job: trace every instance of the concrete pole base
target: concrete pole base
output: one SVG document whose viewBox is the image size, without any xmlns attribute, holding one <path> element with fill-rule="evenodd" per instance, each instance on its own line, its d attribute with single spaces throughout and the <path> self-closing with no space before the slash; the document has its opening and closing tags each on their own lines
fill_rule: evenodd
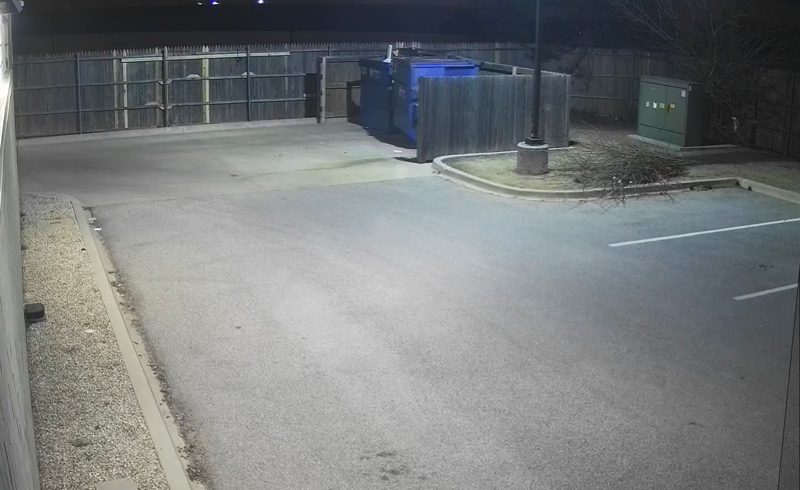
<svg viewBox="0 0 800 490">
<path fill-rule="evenodd" d="M 543 145 L 531 146 L 522 141 L 518 146 L 516 173 L 522 175 L 539 175 L 546 174 L 549 170 L 548 166 L 549 154 L 549 145 Z"/>
</svg>

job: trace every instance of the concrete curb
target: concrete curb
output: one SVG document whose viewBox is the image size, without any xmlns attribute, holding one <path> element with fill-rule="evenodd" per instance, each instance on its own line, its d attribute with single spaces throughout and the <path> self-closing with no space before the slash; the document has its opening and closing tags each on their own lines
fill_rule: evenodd
<svg viewBox="0 0 800 490">
<path fill-rule="evenodd" d="M 143 344 L 136 333 L 127 324 L 107 275 L 109 260 L 101 244 L 97 242 L 88 222 L 87 213 L 77 199 L 69 197 L 81 232 L 97 284 L 125 365 L 161 465 L 171 490 L 190 490 L 198 488 L 191 483 L 186 472 L 184 459 L 180 456 L 177 447 L 184 447 L 177 428 L 169 419 L 174 420 L 161 394 L 160 385 L 147 360 L 146 353 L 142 352 Z M 139 349 L 135 348 L 132 336 L 138 340 Z"/>
<path fill-rule="evenodd" d="M 269 128 L 289 126 L 317 124 L 316 118 L 301 118 L 297 119 L 273 120 L 195 125 L 139 129 L 120 130 L 92 133 L 24 138 L 18 141 L 19 147 L 27 147 L 51 144 L 132 138 L 148 136 L 160 136 L 190 134 L 245 129 Z"/>
<path fill-rule="evenodd" d="M 800 204 L 800 193 L 790 191 L 772 186 L 748 179 L 738 178 L 739 185 L 744 189 L 763 194 L 778 199 L 798 204 Z"/>
<path fill-rule="evenodd" d="M 447 159 L 486 155 L 486 153 L 455 155 L 439 157 L 433 160 L 432 169 L 444 177 L 470 188 L 502 196 L 542 201 L 580 201 L 603 198 L 606 194 L 604 189 L 565 190 L 542 190 L 526 189 L 495 183 L 454 168 L 445 163 Z M 688 190 L 696 188 L 711 188 L 734 187 L 739 185 L 740 178 L 732 178 L 702 179 L 637 187 L 627 194 L 632 197 L 650 194 Z M 514 152 L 500 152 L 496 154 L 505 154 Z"/>
</svg>

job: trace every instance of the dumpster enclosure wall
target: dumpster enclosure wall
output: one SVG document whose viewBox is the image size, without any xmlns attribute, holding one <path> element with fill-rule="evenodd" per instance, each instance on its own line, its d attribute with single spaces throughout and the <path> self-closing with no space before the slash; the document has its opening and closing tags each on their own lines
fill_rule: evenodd
<svg viewBox="0 0 800 490">
<path fill-rule="evenodd" d="M 507 75 L 493 76 L 484 74 L 478 77 L 432 78 L 420 79 L 419 118 L 417 133 L 417 158 L 419 162 L 429 161 L 439 156 L 469 153 L 514 150 L 517 144 L 530 134 L 534 80 L 530 75 Z M 569 145 L 569 125 L 570 75 L 543 72 L 542 80 L 540 124 L 544 141 L 552 147 L 565 147 Z"/>
</svg>

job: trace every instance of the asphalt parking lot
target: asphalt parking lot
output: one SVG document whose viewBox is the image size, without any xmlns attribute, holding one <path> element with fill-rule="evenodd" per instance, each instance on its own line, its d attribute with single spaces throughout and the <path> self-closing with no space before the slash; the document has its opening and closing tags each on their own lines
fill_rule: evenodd
<svg viewBox="0 0 800 490">
<path fill-rule="evenodd" d="M 392 178 L 265 188 L 222 188 L 216 193 L 131 191 L 130 183 L 108 179 L 101 190 L 71 186 L 93 209 L 108 247 L 133 296 L 146 333 L 167 379 L 175 405 L 196 437 L 213 488 L 774 488 L 777 480 L 800 247 L 800 207 L 738 189 L 685 193 L 632 200 L 621 206 L 512 200 L 474 192 L 433 176 L 415 178 L 422 167 L 388 158 L 368 165 L 391 167 Z M 58 190 L 63 184 L 42 169 L 46 151 L 21 149 L 21 172 L 36 190 Z M 146 161 L 153 144 L 125 142 Z M 25 175 L 36 167 L 37 179 Z"/>
</svg>

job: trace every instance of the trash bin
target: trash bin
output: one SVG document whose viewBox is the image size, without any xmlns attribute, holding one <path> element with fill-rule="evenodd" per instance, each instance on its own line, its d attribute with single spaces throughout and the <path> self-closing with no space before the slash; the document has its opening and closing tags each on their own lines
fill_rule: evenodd
<svg viewBox="0 0 800 490">
<path fill-rule="evenodd" d="M 479 72 L 479 65 L 472 61 L 467 60 L 445 59 L 425 57 L 396 57 L 393 61 L 393 72 L 394 84 L 392 108 L 393 115 L 392 119 L 395 127 L 407 135 L 415 143 L 417 139 L 418 100 L 419 78 L 427 77 L 477 76 Z"/>
</svg>

